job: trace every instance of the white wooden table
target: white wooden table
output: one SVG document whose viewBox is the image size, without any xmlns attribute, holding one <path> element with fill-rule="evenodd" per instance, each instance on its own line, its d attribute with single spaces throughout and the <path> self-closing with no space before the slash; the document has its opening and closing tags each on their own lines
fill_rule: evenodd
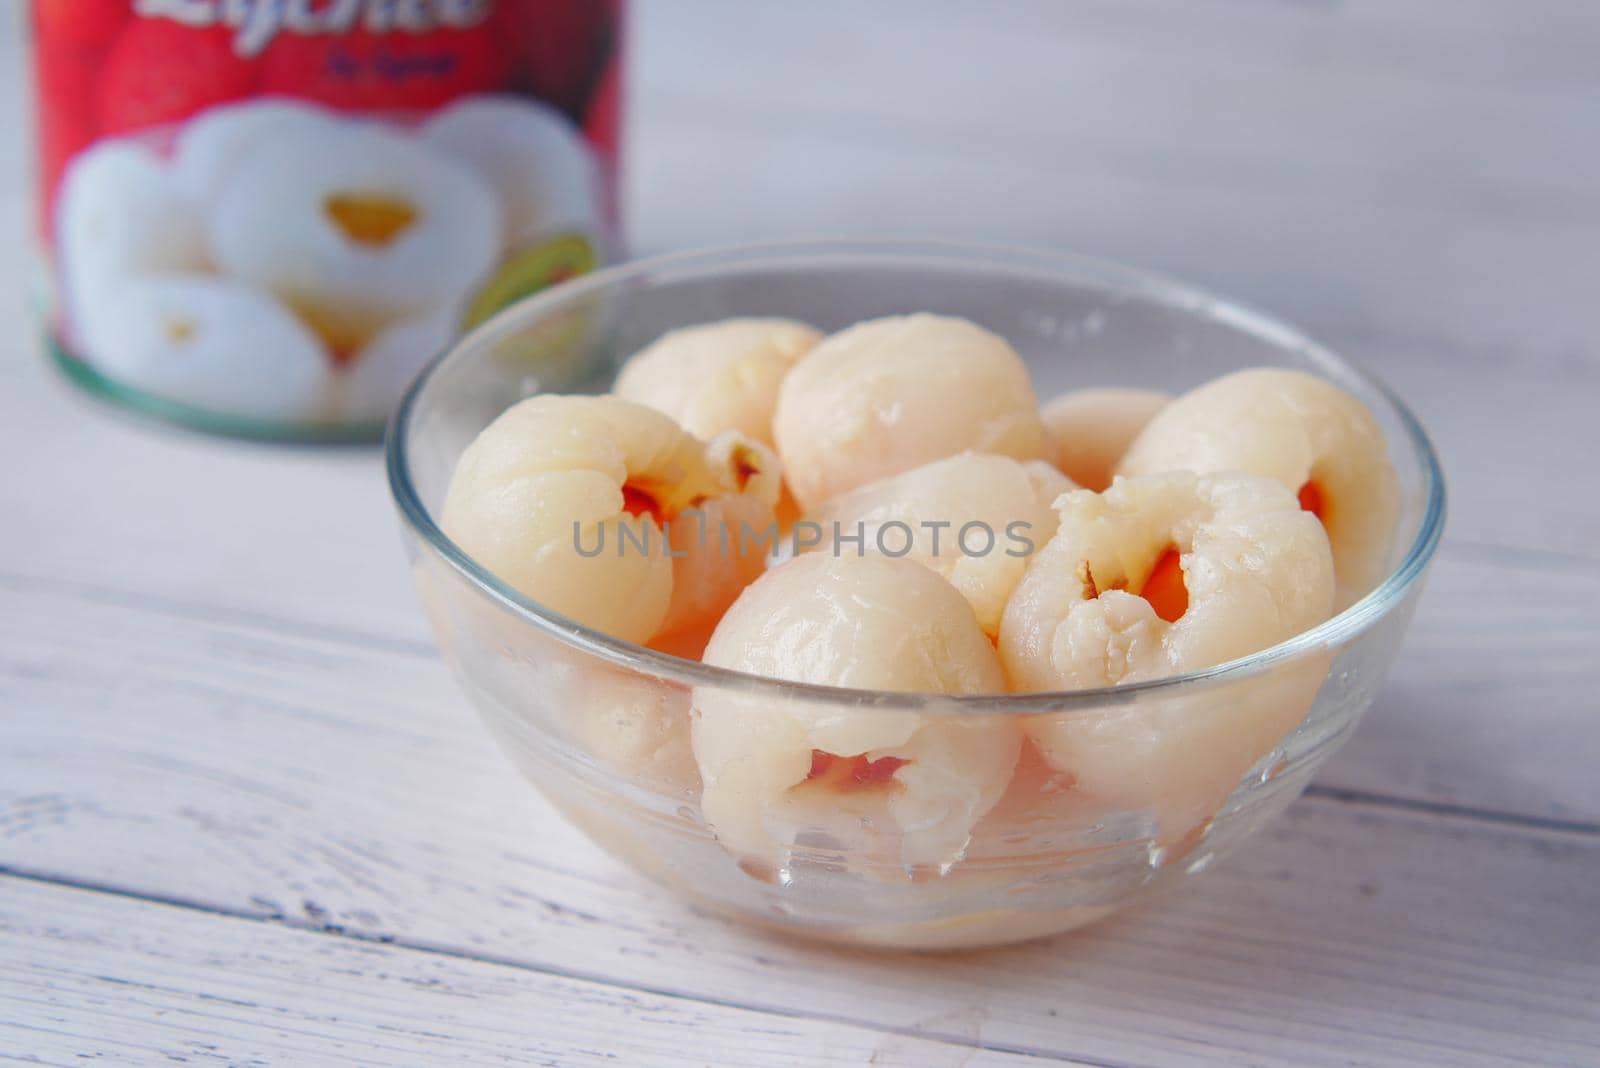
<svg viewBox="0 0 1600 1068">
<path fill-rule="evenodd" d="M 1600 300 L 1600 10 L 1587 0 L 1107 0 L 1097 3 L 679 3 L 639 3 L 631 197 L 637 250 L 859 230 L 941 234 L 1083 249 L 1173 271 L 1289 316 L 1391 379 L 1430 424 L 1452 479 L 1453 522 L 1394 677 L 1356 737 L 1283 821 L 1187 893 L 1056 941 L 982 954 L 914 960 L 780 943 L 693 913 L 614 864 L 556 817 L 494 749 L 433 653 L 411 596 L 375 451 L 274 448 L 205 439 L 130 421 L 74 394 L 42 365 L 22 318 L 23 220 L 17 137 L 5 141 L 5 351 L 0 377 L 0 1059 L 27 1062 L 820 1064 L 1600 1064 Z M 7 83 L 3 128 L 17 129 L 22 104 Z M 4 68 L 16 72 L 19 42 L 8 32 Z"/>
</svg>

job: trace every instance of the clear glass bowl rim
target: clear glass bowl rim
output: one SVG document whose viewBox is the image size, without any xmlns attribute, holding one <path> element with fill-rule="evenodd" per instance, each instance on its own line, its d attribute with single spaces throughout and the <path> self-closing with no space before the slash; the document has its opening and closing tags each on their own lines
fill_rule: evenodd
<svg viewBox="0 0 1600 1068">
<path fill-rule="evenodd" d="M 427 548 L 440 557 L 480 595 L 489 598 L 527 624 L 569 646 L 629 671 L 690 687 L 712 687 L 749 696 L 858 708 L 909 709 L 931 714 L 1043 715 L 1120 705 L 1142 697 L 1239 681 L 1304 654 L 1350 641 L 1394 609 L 1422 577 L 1440 542 L 1445 518 L 1445 486 L 1437 455 L 1417 416 L 1387 384 L 1272 317 L 1155 273 L 1076 254 L 980 243 L 910 239 L 823 239 L 716 247 L 648 257 L 590 273 L 518 301 L 462 337 L 428 364 L 412 383 L 389 422 L 384 444 L 389 487 L 404 521 Z M 674 280 L 697 273 L 725 274 L 738 267 L 773 267 L 822 259 L 972 268 L 988 263 L 1014 272 L 1029 269 L 1065 283 L 1101 288 L 1109 296 L 1145 300 L 1246 333 L 1277 348 L 1296 350 L 1338 378 L 1352 379 L 1384 397 L 1397 414 L 1425 479 L 1426 508 L 1414 539 L 1395 569 L 1362 599 L 1321 624 L 1256 653 L 1197 671 L 1111 687 L 988 695 L 955 695 L 876 691 L 791 682 L 687 660 L 619 639 L 549 610 L 499 581 L 444 535 L 422 500 L 411 477 L 406 441 L 419 400 L 441 368 L 576 299 L 607 289 L 647 281 L 651 275 L 672 271 Z"/>
</svg>

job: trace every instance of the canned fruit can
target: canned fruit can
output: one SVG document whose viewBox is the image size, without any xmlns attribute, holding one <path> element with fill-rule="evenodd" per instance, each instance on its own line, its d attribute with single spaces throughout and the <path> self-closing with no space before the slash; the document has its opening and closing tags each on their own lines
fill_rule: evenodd
<svg viewBox="0 0 1600 1068">
<path fill-rule="evenodd" d="M 607 0 L 33 0 L 38 228 L 46 269 L 45 327 L 51 353 L 76 382 L 145 411 L 219 432 L 258 437 L 372 439 L 416 371 L 455 337 L 516 299 L 606 262 L 617 248 L 615 194 L 621 100 L 621 3 Z"/>
</svg>

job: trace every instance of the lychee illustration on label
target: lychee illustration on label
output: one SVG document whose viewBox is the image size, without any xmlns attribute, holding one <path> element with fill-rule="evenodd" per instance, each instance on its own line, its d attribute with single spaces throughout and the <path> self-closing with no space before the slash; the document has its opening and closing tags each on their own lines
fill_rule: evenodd
<svg viewBox="0 0 1600 1068">
<path fill-rule="evenodd" d="M 518 299 L 595 267 L 613 250 L 620 5 L 558 0 L 34 0 L 40 224 L 54 285 L 48 326 L 56 353 L 81 380 L 223 429 L 288 434 L 380 426 L 416 373 L 458 335 Z"/>
</svg>

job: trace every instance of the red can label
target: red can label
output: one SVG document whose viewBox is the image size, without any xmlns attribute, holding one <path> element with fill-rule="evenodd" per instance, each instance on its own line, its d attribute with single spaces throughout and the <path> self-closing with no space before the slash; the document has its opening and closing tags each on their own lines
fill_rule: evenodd
<svg viewBox="0 0 1600 1068">
<path fill-rule="evenodd" d="M 621 5 L 593 0 L 34 0 L 40 224 L 54 285 L 49 320 L 53 349 L 75 377 L 116 395 L 225 429 L 264 433 L 318 433 L 378 426 L 416 371 L 460 333 L 514 300 L 598 264 L 614 245 Z"/>
</svg>

